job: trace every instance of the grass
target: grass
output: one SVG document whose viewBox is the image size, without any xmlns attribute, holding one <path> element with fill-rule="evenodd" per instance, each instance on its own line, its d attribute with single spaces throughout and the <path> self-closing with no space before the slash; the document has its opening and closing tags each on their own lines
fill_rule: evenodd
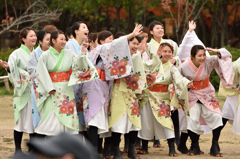
<svg viewBox="0 0 240 159">
<path fill-rule="evenodd" d="M 3 142 L 12 142 L 14 140 L 11 138 L 3 138 Z"/>
<path fill-rule="evenodd" d="M 7 91 L 4 85 L 2 85 L 4 86 L 0 85 L 0 96 L 5 96 L 6 95 L 13 96 L 13 91 L 14 93 L 13 88 L 14 87 L 10 86 L 10 93 Z"/>
</svg>

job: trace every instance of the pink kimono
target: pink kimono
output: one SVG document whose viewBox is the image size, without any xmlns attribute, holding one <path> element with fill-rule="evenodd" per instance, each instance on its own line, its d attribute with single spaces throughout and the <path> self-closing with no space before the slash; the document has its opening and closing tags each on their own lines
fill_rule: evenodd
<svg viewBox="0 0 240 159">
<path fill-rule="evenodd" d="M 219 108 L 219 104 L 216 97 L 215 96 L 215 90 L 211 83 L 210 83 L 208 79 L 213 69 L 215 69 L 220 78 L 223 85 L 231 85 L 232 83 L 232 59 L 231 55 L 227 50 L 223 48 L 224 49 L 219 49 L 221 58 L 215 55 L 216 56 L 211 56 L 207 57 L 204 63 L 199 66 L 199 68 L 198 68 L 194 65 L 190 59 L 189 59 L 182 64 L 181 64 L 179 68 L 178 68 L 181 74 L 188 79 L 193 81 L 194 83 L 194 87 L 190 90 L 188 94 L 189 98 L 189 107 L 191 108 L 198 100 L 211 111 L 217 113 L 221 115 L 221 111 Z"/>
</svg>

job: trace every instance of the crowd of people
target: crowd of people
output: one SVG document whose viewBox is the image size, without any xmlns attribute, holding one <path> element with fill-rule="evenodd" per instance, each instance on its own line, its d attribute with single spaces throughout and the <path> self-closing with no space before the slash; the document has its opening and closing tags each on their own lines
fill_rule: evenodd
<svg viewBox="0 0 240 159">
<path fill-rule="evenodd" d="M 233 132 L 240 135 L 239 120 L 240 110 L 238 109 L 239 79 L 239 61 L 232 63 L 231 53 L 224 48 L 218 49 L 206 48 L 194 32 L 196 25 L 194 21 L 189 22 L 189 29 L 179 47 L 172 39 L 163 39 L 164 33 L 164 25 L 158 21 L 154 21 L 149 24 L 149 30 L 140 24 L 136 25 L 132 33 L 118 32 L 115 36 L 109 31 L 104 30 L 98 33 L 89 33 L 87 25 L 83 22 L 75 22 L 65 33 L 50 24 L 37 33 L 31 27 L 23 28 L 19 35 L 21 46 L 10 55 L 8 61 L 0 61 L 0 65 L 8 72 L 9 78 L 14 88 L 14 115 L 15 121 L 14 132 L 15 152 L 21 152 L 22 135 L 27 132 L 30 138 L 29 151 L 37 151 L 33 144 L 40 140 L 48 143 L 55 136 L 62 132 L 74 135 L 91 143 L 93 147 L 90 151 L 101 154 L 96 157 L 110 159 L 113 154 L 113 159 L 122 159 L 123 154 L 133 159 L 141 159 L 140 155 L 148 155 L 148 143 L 153 140 L 155 147 L 161 147 L 159 139 L 167 139 L 169 150 L 168 155 L 172 157 L 178 156 L 175 148 L 176 144 L 179 152 L 193 156 L 205 153 L 200 150 L 199 139 L 201 134 L 212 132 L 212 143 L 210 154 L 217 157 L 223 157 L 218 141 L 222 130 L 228 120 L 233 121 Z M 214 68 L 221 79 L 219 94 L 228 97 L 221 112 L 214 88 L 208 78 Z M 122 133 L 124 137 L 124 150 L 120 151 L 119 147 Z M 185 146 L 189 136 L 191 140 L 191 148 Z M 209 52 L 217 54 L 210 56 Z M 148 43 L 148 37 L 152 37 Z"/>
</svg>

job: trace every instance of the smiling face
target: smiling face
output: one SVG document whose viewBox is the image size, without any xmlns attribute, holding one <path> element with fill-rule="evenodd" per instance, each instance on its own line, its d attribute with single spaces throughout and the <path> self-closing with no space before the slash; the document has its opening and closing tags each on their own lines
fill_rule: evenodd
<svg viewBox="0 0 240 159">
<path fill-rule="evenodd" d="M 40 46 L 41 44 L 41 49 L 44 51 L 48 50 L 50 46 L 50 38 L 51 34 L 49 33 L 45 34 L 45 35 L 43 39 L 43 41 L 39 41 Z"/>
<path fill-rule="evenodd" d="M 163 57 L 161 59 L 162 63 L 165 63 L 169 61 L 172 57 L 173 53 L 169 46 L 163 46 L 161 50 L 162 51 L 158 51 L 158 55 Z"/>
<path fill-rule="evenodd" d="M 164 35 L 164 29 L 162 25 L 155 25 L 153 28 L 153 30 L 149 32 L 153 35 L 154 40 L 156 38 L 162 38 Z"/>
<path fill-rule="evenodd" d="M 89 44 L 88 39 L 87 38 L 83 40 L 82 45 L 86 48 L 88 48 Z"/>
<path fill-rule="evenodd" d="M 205 62 L 206 58 L 206 55 L 205 50 L 201 49 L 202 50 L 198 50 L 195 56 L 196 57 L 192 57 L 191 55 L 191 58 L 193 62 L 197 67 Z"/>
<path fill-rule="evenodd" d="M 31 47 L 32 47 L 36 44 L 37 38 L 37 37 L 34 31 L 33 30 L 29 30 L 27 34 L 26 38 L 22 38 L 22 40 L 24 43 L 24 45 Z"/>
<path fill-rule="evenodd" d="M 147 42 L 148 38 L 148 34 L 144 32 L 142 32 L 139 36 L 139 37 L 143 37 L 143 40 L 142 40 L 145 44 Z"/>
<path fill-rule="evenodd" d="M 66 39 L 64 34 L 58 34 L 58 36 L 56 40 L 54 39 L 52 39 L 52 41 L 54 49 L 59 50 L 65 49 L 64 48 L 66 44 Z"/>
<path fill-rule="evenodd" d="M 75 30 L 76 36 L 78 36 L 82 38 L 88 38 L 88 35 L 89 31 L 87 25 L 85 23 L 81 23 L 78 30 Z"/>
<path fill-rule="evenodd" d="M 138 40 L 135 38 L 133 40 L 129 42 L 129 47 L 131 54 L 136 54 L 137 52 L 137 51 L 139 44 Z"/>
</svg>

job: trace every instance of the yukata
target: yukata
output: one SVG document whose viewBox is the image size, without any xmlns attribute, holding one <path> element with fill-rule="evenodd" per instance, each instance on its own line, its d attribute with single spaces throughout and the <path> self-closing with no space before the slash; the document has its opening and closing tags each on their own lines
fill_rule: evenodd
<svg viewBox="0 0 240 159">
<path fill-rule="evenodd" d="M 237 60 L 233 62 L 232 67 L 233 65 L 233 85 L 224 87 L 222 83 L 220 83 L 219 91 L 218 95 L 227 97 L 227 98 L 223 106 L 222 113 L 222 117 L 228 119 L 229 123 L 233 125 L 232 130 L 235 134 L 240 135 L 240 126 L 239 128 L 240 122 L 240 111 L 239 107 L 240 101 L 239 97 L 240 91 L 240 69 L 239 63 L 240 65 L 240 58 L 237 59 Z"/>
<path fill-rule="evenodd" d="M 76 105 L 77 114 L 79 119 L 79 131 L 87 131 L 84 119 L 83 109 L 82 94 L 82 88 L 83 84 L 78 84 L 73 86 L 74 93 Z M 81 47 L 77 41 L 75 40 L 77 39 L 69 39 L 65 46 L 65 49 L 69 49 L 77 56 L 81 51 Z M 81 109 L 78 109 L 79 108 Z"/>
<path fill-rule="evenodd" d="M 185 35 L 183 40 L 181 44 L 180 43 L 178 51 L 179 56 L 179 60 L 180 64 L 187 60 L 188 60 L 191 55 L 191 50 L 192 46 L 197 45 L 201 45 L 205 48 L 206 48 L 202 42 L 198 37 L 195 32 L 195 31 L 190 32 L 189 30 Z M 179 114 L 179 123 L 180 131 L 183 132 L 187 133 L 187 127 L 186 116 L 182 109 L 180 109 L 178 110 Z M 211 131 L 211 129 L 206 125 L 200 125 L 200 130 L 204 132 L 204 134 L 210 133 Z M 206 52 L 206 56 L 210 56 L 209 52 L 207 50 Z"/>
<path fill-rule="evenodd" d="M 115 80 L 114 83 L 111 98 L 110 108 L 109 119 L 109 128 L 111 128 L 111 131 L 114 132 L 124 134 L 128 133 L 131 131 L 137 131 L 141 129 L 141 118 L 138 104 L 138 100 L 135 94 L 135 93 L 140 92 L 140 94 L 144 88 L 145 90 L 146 86 L 146 78 L 144 70 L 142 57 L 140 52 L 136 52 L 138 53 L 132 55 L 132 61 L 134 70 L 133 75 L 122 78 Z M 121 65 L 125 65 L 129 62 L 123 60 L 119 63 L 120 67 Z"/>
<path fill-rule="evenodd" d="M 105 133 L 109 131 L 108 120 L 108 112 L 110 99 L 109 94 L 109 82 L 115 79 L 122 78 L 127 76 L 133 73 L 133 69 L 132 60 L 129 49 L 128 43 L 127 36 L 124 36 L 114 40 L 110 43 L 107 43 L 102 45 L 98 45 L 94 50 L 89 53 L 90 58 L 92 62 L 97 69 L 100 78 L 95 80 L 91 82 L 85 83 L 82 90 L 84 100 L 83 101 L 84 116 L 85 122 L 87 127 L 94 126 L 98 128 L 98 133 L 100 134 Z"/>
<path fill-rule="evenodd" d="M 155 139 L 169 139 L 175 137 L 174 132 L 174 128 L 172 120 L 170 114 L 171 110 L 170 108 L 170 104 L 176 108 L 185 110 L 187 114 L 188 112 L 188 99 L 186 95 L 187 91 L 187 85 L 189 82 L 189 80 L 181 76 L 181 75 L 175 66 L 170 63 L 170 61 L 163 64 L 162 63 L 158 55 L 154 55 L 152 60 L 145 63 L 145 70 L 147 78 L 147 84 L 148 88 L 145 90 L 143 94 L 139 96 L 139 101 L 142 125 L 142 129 L 138 132 L 138 137 L 145 140 L 152 140 L 155 135 Z M 174 91 L 170 92 L 168 88 L 170 84 L 173 84 L 175 89 Z M 184 101 L 185 106 L 181 106 L 178 100 Z M 162 71 L 164 76 L 158 74 Z M 172 93 L 173 98 L 171 101 L 171 94 Z"/>
<path fill-rule="evenodd" d="M 36 76 L 35 74 L 36 92 L 38 109 L 41 116 L 41 120 L 37 126 L 35 130 L 38 134 L 44 134 L 49 136 L 56 135 L 61 132 L 65 132 L 73 134 L 78 134 L 79 128 L 79 122 L 76 109 L 76 104 L 73 89 L 73 85 L 86 82 L 91 81 L 98 78 L 98 75 L 94 67 L 87 56 L 81 52 L 77 57 L 71 50 L 63 49 L 59 54 L 55 49 L 51 47 L 47 51 L 43 53 L 39 59 L 37 67 Z M 56 91 L 54 95 L 50 95 L 49 92 L 53 90 Z M 77 109 L 82 109 L 81 107 Z"/>
<path fill-rule="evenodd" d="M 27 64 L 31 53 L 25 45 L 21 45 L 21 47 L 13 52 L 9 57 L 8 63 L 9 65 L 10 73 L 8 74 L 10 80 L 13 85 L 14 89 L 13 101 L 14 109 L 14 113 L 15 123 L 14 130 L 21 132 L 31 133 L 35 132 L 33 130 L 39 122 L 40 118 L 37 108 L 36 101 L 36 99 L 30 75 L 27 71 Z"/>
<path fill-rule="evenodd" d="M 161 43 L 168 43 L 172 46 L 174 51 L 173 53 L 173 57 L 176 61 L 176 65 L 174 66 L 178 67 L 179 65 L 178 49 L 178 47 L 177 43 L 170 39 L 161 39 L 160 43 L 159 43 L 152 38 L 150 42 L 146 45 L 148 45 L 146 52 L 149 58 L 152 59 L 154 54 L 157 54 L 157 51 Z M 144 58 L 146 58 L 146 55 L 144 55 Z"/>
<path fill-rule="evenodd" d="M 213 69 L 215 69 L 221 80 L 224 86 L 232 84 L 232 61 L 231 54 L 225 49 L 219 49 L 220 53 L 218 56 L 211 56 L 207 57 L 204 63 L 197 68 L 193 63 L 190 58 L 182 64 L 178 68 L 181 74 L 185 77 L 193 82 L 193 87 L 189 90 L 188 94 L 190 111 L 190 116 L 187 116 L 187 129 L 197 134 L 203 134 L 203 130 L 200 130 L 200 125 L 208 125 L 211 130 L 215 129 L 222 125 L 222 119 L 221 112 L 218 101 L 215 95 L 215 89 L 209 81 L 209 77 Z"/>
</svg>

